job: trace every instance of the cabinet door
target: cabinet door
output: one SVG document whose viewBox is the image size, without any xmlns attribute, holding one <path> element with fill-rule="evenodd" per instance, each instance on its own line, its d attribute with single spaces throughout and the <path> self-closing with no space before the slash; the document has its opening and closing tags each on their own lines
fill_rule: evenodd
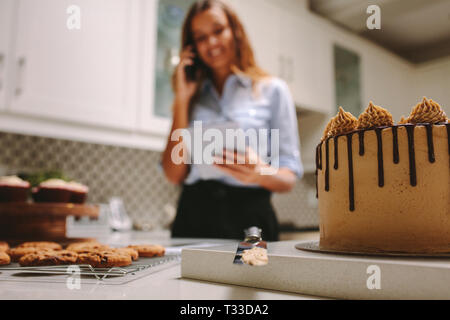
<svg viewBox="0 0 450 320">
<path fill-rule="evenodd" d="M 243 24 L 253 49 L 257 63 L 264 70 L 275 76 L 280 77 L 282 72 L 280 62 L 279 38 L 280 28 L 281 10 L 274 1 L 258 0 L 236 0 L 229 1 L 235 10 Z"/>
<path fill-rule="evenodd" d="M 129 129 L 135 128 L 136 118 L 136 109 L 138 60 L 137 56 L 138 46 L 139 0 L 77 0 L 76 4 L 79 10 L 80 29 L 69 29 L 67 22 L 78 12 L 68 10 L 74 2 L 70 0 L 18 0 L 18 15 L 13 66 L 11 110 L 16 113 L 99 126 Z"/>
<path fill-rule="evenodd" d="M 316 81 L 314 49 L 315 49 L 315 40 L 309 31 L 309 24 L 303 21 L 301 16 L 297 16 L 286 11 L 282 22 L 282 33 L 280 34 L 282 55 L 285 57 L 288 73 L 286 80 L 290 86 L 296 104 L 300 106 L 311 107 L 314 102 L 314 95 L 313 88 Z"/>
<path fill-rule="evenodd" d="M 12 27 L 12 19 L 14 15 L 14 11 L 13 0 L 1 0 L 0 3 L 0 110 L 6 109 L 6 101 L 7 83 L 6 81 L 8 74 L 10 64 L 9 63 L 11 56 L 10 48 L 9 44 L 11 39 Z"/>
<path fill-rule="evenodd" d="M 333 96 L 332 69 L 332 60 L 331 42 L 326 36 L 325 32 L 304 14 L 300 12 L 296 13 L 285 12 L 281 24 L 282 31 L 280 35 L 281 42 L 280 49 L 288 66 L 286 80 L 290 87 L 296 104 L 299 107 L 324 113 L 328 113 L 333 103 L 329 98 Z"/>
</svg>

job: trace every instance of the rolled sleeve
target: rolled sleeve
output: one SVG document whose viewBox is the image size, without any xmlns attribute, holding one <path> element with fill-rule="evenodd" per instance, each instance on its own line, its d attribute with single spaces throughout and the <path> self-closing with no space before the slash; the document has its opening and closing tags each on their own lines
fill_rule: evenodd
<svg viewBox="0 0 450 320">
<path fill-rule="evenodd" d="M 278 168 L 287 168 L 291 170 L 296 174 L 298 178 L 302 177 L 304 172 L 300 154 L 300 143 L 298 129 L 298 124 L 295 107 L 291 93 L 286 83 L 279 79 L 274 79 L 274 90 L 272 102 L 272 109 L 271 129 L 279 129 L 279 141 L 273 141 L 271 150 L 272 158 L 272 164 L 274 161 L 274 148 L 278 147 Z"/>
</svg>

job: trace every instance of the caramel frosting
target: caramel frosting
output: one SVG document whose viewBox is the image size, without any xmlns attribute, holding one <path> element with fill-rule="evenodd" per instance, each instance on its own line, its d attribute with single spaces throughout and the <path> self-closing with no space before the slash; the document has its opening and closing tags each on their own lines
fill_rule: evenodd
<svg viewBox="0 0 450 320">
<path fill-rule="evenodd" d="M 444 111 L 440 105 L 431 99 L 429 101 L 425 96 L 420 104 L 419 102 L 413 109 L 409 116 L 406 120 L 407 123 L 417 124 L 422 123 L 432 123 L 430 124 L 447 122 L 448 119 Z"/>
<path fill-rule="evenodd" d="M 402 116 L 398 124 L 407 124 L 407 121 L 404 116 Z"/>
<path fill-rule="evenodd" d="M 331 129 L 333 122 L 334 118 L 332 118 L 328 123 L 325 129 L 323 134 L 322 141 L 326 139 L 330 134 Z"/>
<path fill-rule="evenodd" d="M 370 102 L 366 110 L 359 116 L 357 129 L 367 129 L 376 127 L 389 126 L 393 126 L 394 124 L 392 116 L 387 110 L 379 106 L 377 106 Z"/>
<path fill-rule="evenodd" d="M 334 136 L 351 132 L 357 129 L 358 121 L 359 120 L 355 117 L 349 112 L 345 112 L 343 108 L 339 106 L 339 111 L 337 115 L 332 119 L 331 127 L 329 131 L 328 136 Z"/>
<path fill-rule="evenodd" d="M 268 259 L 267 250 L 263 248 L 258 247 L 254 247 L 254 248 L 246 250 L 243 251 L 242 256 L 242 261 L 247 264 L 249 265 L 256 266 L 260 266 L 267 265 L 268 263 Z"/>
</svg>

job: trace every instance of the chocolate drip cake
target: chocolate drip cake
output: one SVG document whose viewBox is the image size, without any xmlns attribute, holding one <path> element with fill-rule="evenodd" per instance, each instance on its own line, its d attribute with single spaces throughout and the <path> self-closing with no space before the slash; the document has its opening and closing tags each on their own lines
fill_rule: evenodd
<svg viewBox="0 0 450 320">
<path fill-rule="evenodd" d="M 316 151 L 316 172 L 320 219 L 320 248 L 325 249 L 360 252 L 445 253 L 450 252 L 450 132 L 448 119 L 443 110 L 436 102 L 425 98 L 413 110 L 407 119 L 402 118 L 399 124 L 394 124 L 391 114 L 383 108 L 371 104 L 358 119 L 349 113 L 340 108 L 338 115 L 331 120 Z"/>
</svg>

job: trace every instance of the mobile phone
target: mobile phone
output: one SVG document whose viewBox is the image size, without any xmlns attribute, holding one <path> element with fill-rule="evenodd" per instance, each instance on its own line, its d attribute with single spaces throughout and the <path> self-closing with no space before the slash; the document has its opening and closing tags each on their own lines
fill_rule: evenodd
<svg viewBox="0 0 450 320">
<path fill-rule="evenodd" d="M 195 49 L 192 50 L 192 51 L 195 55 L 193 59 L 193 64 L 185 67 L 185 72 L 187 81 L 191 81 L 192 82 L 197 81 L 198 76 L 198 72 L 201 62 Z"/>
</svg>

